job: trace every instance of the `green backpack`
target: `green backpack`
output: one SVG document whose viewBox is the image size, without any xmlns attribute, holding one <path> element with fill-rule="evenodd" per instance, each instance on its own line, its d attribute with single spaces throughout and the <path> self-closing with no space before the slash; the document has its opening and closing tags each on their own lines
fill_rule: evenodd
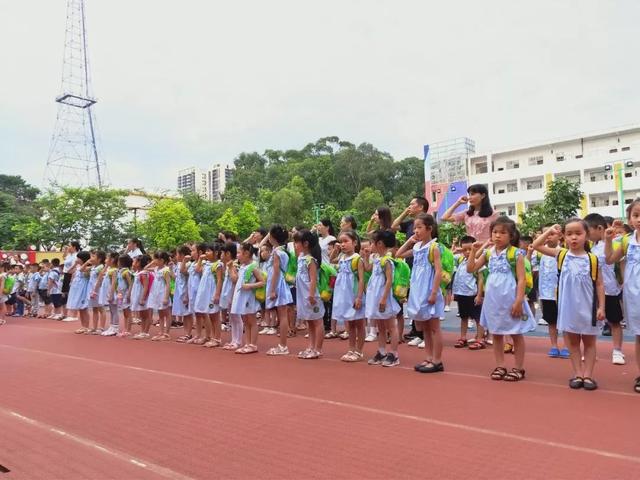
<svg viewBox="0 0 640 480">
<path fill-rule="evenodd" d="M 285 273 L 285 280 L 287 284 L 291 285 L 295 285 L 296 281 L 297 269 L 297 257 L 294 252 L 292 252 L 286 249 L 289 259 L 286 272 Z"/>
<path fill-rule="evenodd" d="M 7 275 L 4 282 L 3 293 L 7 295 L 11 294 L 11 292 L 15 284 L 15 278 L 16 277 Z"/>
<path fill-rule="evenodd" d="M 443 244 L 435 241 L 430 245 L 428 258 L 430 263 L 433 265 L 434 259 L 434 252 L 437 247 L 440 252 L 442 271 L 441 283 L 440 284 L 441 289 L 446 289 L 452 280 L 454 269 L 455 261 L 453 253 L 450 249 Z"/>
<path fill-rule="evenodd" d="M 266 286 L 263 285 L 262 287 L 259 287 L 253 290 L 253 292 L 257 301 L 262 303 L 266 301 Z M 244 284 L 250 283 L 251 278 L 254 272 L 258 266 L 256 262 L 252 262 L 245 271 L 244 276 Z"/>
<path fill-rule="evenodd" d="M 525 294 L 528 295 L 533 288 L 533 277 L 531 264 L 528 258 L 524 254 L 525 276 Z M 517 253 L 518 249 L 514 246 L 509 246 L 506 253 L 507 259 L 511 267 L 512 272 L 517 281 L 516 265 L 517 263 Z M 486 250 L 485 255 L 487 267 L 490 260 L 491 250 Z M 485 281 L 489 274 L 488 267 L 485 276 Z"/>
<path fill-rule="evenodd" d="M 337 275 L 336 269 L 331 265 L 327 263 L 322 262 L 319 269 L 318 290 L 321 298 L 323 302 L 329 302 L 332 297 L 336 279 Z"/>
<path fill-rule="evenodd" d="M 411 274 L 411 269 L 404 259 L 397 259 L 390 256 L 385 256 L 381 258 L 381 268 L 385 266 L 387 260 L 391 260 L 394 264 L 394 268 L 392 286 L 392 293 L 395 299 L 400 303 L 404 303 L 408 296 Z"/>
</svg>

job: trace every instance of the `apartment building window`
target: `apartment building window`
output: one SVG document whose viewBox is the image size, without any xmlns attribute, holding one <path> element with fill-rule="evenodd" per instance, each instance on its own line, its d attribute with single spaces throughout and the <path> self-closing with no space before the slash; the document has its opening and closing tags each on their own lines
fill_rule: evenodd
<svg viewBox="0 0 640 480">
<path fill-rule="evenodd" d="M 499 194 L 503 194 L 505 193 L 505 189 L 503 187 L 502 189 L 498 189 L 497 192 Z"/>
<path fill-rule="evenodd" d="M 565 160 L 565 159 L 564 155 L 557 155 L 556 158 L 557 161 L 560 162 Z"/>
<path fill-rule="evenodd" d="M 507 215 L 511 216 L 515 215 L 515 208 L 513 206 L 509 206 L 507 211 Z"/>
<path fill-rule="evenodd" d="M 476 164 L 475 169 L 475 173 L 478 174 L 483 174 L 488 172 L 487 163 L 485 162 L 480 163 Z"/>
<path fill-rule="evenodd" d="M 507 169 L 515 169 L 519 168 L 519 161 L 508 161 L 506 167 L 507 165 Z"/>
<path fill-rule="evenodd" d="M 528 163 L 530 166 L 541 165 L 543 164 L 543 156 L 533 156 L 535 157 L 531 157 L 528 159 Z"/>
<path fill-rule="evenodd" d="M 634 175 L 633 174 L 632 172 L 625 172 L 625 178 L 630 178 Z"/>
<path fill-rule="evenodd" d="M 509 183 L 511 184 L 507 184 L 507 192 L 516 192 L 518 191 L 517 187 L 517 183 Z"/>
<path fill-rule="evenodd" d="M 617 153 L 618 151 L 618 149 L 616 148 L 612 149 L 610 149 L 609 152 L 610 154 Z"/>
<path fill-rule="evenodd" d="M 582 154 L 579 154 L 575 156 L 576 159 L 580 159 L 584 157 L 583 156 Z"/>
<path fill-rule="evenodd" d="M 532 180 L 526 182 L 526 189 L 529 190 L 542 189 L 542 180 Z"/>
<path fill-rule="evenodd" d="M 628 147 L 623 147 L 622 146 L 621 151 L 629 151 L 630 149 L 630 147 L 626 146 Z"/>
<path fill-rule="evenodd" d="M 633 198 L 629 198 L 625 199 L 625 205 L 631 204 L 633 202 Z"/>
</svg>

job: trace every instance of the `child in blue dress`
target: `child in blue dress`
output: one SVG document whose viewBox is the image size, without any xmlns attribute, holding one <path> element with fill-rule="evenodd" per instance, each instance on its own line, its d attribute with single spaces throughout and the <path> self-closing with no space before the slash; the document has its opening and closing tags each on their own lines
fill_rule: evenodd
<svg viewBox="0 0 640 480">
<path fill-rule="evenodd" d="M 325 308 L 320 296 L 318 288 L 319 271 L 322 260 L 322 253 L 317 236 L 308 229 L 300 229 L 295 232 L 293 239 L 298 258 L 298 262 L 296 278 L 296 313 L 298 323 L 307 322 L 309 333 L 309 341 L 307 349 L 298 353 L 298 359 L 317 359 L 321 357 L 324 334 L 323 318 L 325 313 Z"/>
<path fill-rule="evenodd" d="M 491 241 L 494 246 L 477 258 L 477 252 L 484 245 L 480 242 L 474 243 L 468 257 L 467 270 L 470 274 L 476 272 L 488 263 L 489 274 L 485 288 L 485 294 L 480 322 L 482 326 L 493 334 L 493 349 L 496 363 L 496 367 L 491 374 L 491 379 L 515 382 L 525 378 L 524 362 L 525 354 L 525 346 L 524 333 L 535 330 L 536 322 L 525 297 L 526 279 L 524 256 L 521 251 L 516 252 L 515 273 L 506 255 L 510 247 L 517 248 L 519 235 L 514 221 L 502 215 L 491 224 Z M 511 335 L 515 349 L 515 367 L 508 372 L 505 367 L 504 352 L 504 335 Z"/>
<path fill-rule="evenodd" d="M 293 301 L 290 289 L 285 280 L 285 275 L 288 269 L 289 260 L 289 256 L 286 250 L 286 245 L 288 238 L 288 233 L 284 227 L 276 224 L 272 226 L 266 238 L 272 247 L 271 255 L 266 266 L 266 300 L 265 304 L 267 312 L 275 310 L 280 330 L 280 340 L 278 345 L 268 350 L 266 355 L 289 355 L 289 350 L 287 344 L 288 335 L 290 331 L 289 320 L 289 310 Z"/>
<path fill-rule="evenodd" d="M 634 231 L 621 238 L 619 248 L 614 248 L 613 241 L 617 229 L 624 227 L 621 221 L 614 221 L 612 226 L 605 231 L 605 248 L 606 262 L 612 265 L 626 257 L 626 265 L 624 270 L 623 287 L 624 314 L 629 330 L 635 337 L 635 352 L 637 368 L 640 373 L 640 308 L 637 308 L 640 304 L 640 199 L 635 199 L 627 208 L 627 218 L 629 225 Z M 634 391 L 640 394 L 640 375 L 635 380 Z"/>
<path fill-rule="evenodd" d="M 117 335 L 119 326 L 119 316 L 118 312 L 117 299 L 115 295 L 115 285 L 117 281 L 117 275 L 118 253 L 114 252 L 110 252 L 106 258 L 104 272 L 101 278 L 98 289 L 99 293 L 99 303 L 108 308 L 110 316 L 110 324 L 108 328 L 102 332 L 102 336 L 113 336 Z"/>
<path fill-rule="evenodd" d="M 405 308 L 409 318 L 414 322 L 418 331 L 422 331 L 424 335 L 426 360 L 414 367 L 416 371 L 422 373 L 432 373 L 444 371 L 442 360 L 442 333 L 440 327 L 440 318 L 444 316 L 444 299 L 440 285 L 442 274 L 441 256 L 437 241 L 437 226 L 432 214 L 421 213 L 414 219 L 414 233 L 398 251 L 395 256 L 402 258 L 413 258 L 408 301 Z M 429 257 L 433 251 L 433 264 Z"/>
<path fill-rule="evenodd" d="M 131 269 L 134 260 L 127 254 L 118 256 L 118 266 L 117 277 L 114 294 L 117 302 L 120 319 L 120 324 L 118 337 L 123 338 L 127 337 L 131 335 L 131 319 L 130 296 L 133 280 Z"/>
<path fill-rule="evenodd" d="M 133 261 L 134 279 L 133 284 L 130 290 L 130 298 L 129 300 L 131 312 L 137 312 L 141 322 L 141 331 L 132 337 L 134 340 L 142 340 L 150 338 L 149 332 L 151 325 L 151 313 L 147 306 L 147 301 L 151 282 L 150 273 L 144 268 L 151 262 L 151 258 L 148 254 L 143 254 L 135 257 Z"/>
<path fill-rule="evenodd" d="M 92 326 L 86 334 L 99 335 L 104 331 L 105 317 L 103 306 L 100 302 L 99 295 L 99 285 L 105 272 L 105 266 L 106 254 L 104 251 L 95 250 L 91 252 L 90 262 L 92 266 L 86 267 L 89 271 L 89 281 L 87 287 L 88 301 L 88 305 L 92 312 Z"/>
<path fill-rule="evenodd" d="M 201 243 L 192 245 L 190 258 L 186 259 L 186 264 L 188 275 L 188 282 L 187 287 L 189 304 L 188 309 L 193 320 L 194 314 L 196 327 L 195 335 L 192 335 L 191 330 L 187 331 L 184 336 L 178 338 L 177 341 L 191 344 L 199 340 L 202 335 L 203 325 L 203 320 L 202 316 L 198 317 L 195 313 L 195 302 L 202 275 L 202 271 L 198 271 L 198 259 L 205 254 L 206 244 Z"/>
<path fill-rule="evenodd" d="M 194 305 L 194 311 L 196 315 L 196 329 L 198 338 L 193 343 L 197 345 L 220 346 L 220 336 L 219 307 L 220 295 L 222 284 L 223 265 L 216 259 L 220 249 L 215 245 L 206 245 L 204 255 L 200 256 L 195 270 L 202 275 L 198 288 Z M 217 322 L 218 331 L 214 333 L 214 326 L 211 319 L 212 315 Z M 205 332 L 204 336 L 200 336 L 203 324 Z"/>
<path fill-rule="evenodd" d="M 164 251 L 156 251 L 152 262 L 145 268 L 153 272 L 154 280 L 149 293 L 147 304 L 149 311 L 158 310 L 160 332 L 150 339 L 153 341 L 163 341 L 170 340 L 171 316 L 171 305 L 170 290 L 171 270 L 168 264 L 170 260 L 169 254 Z"/>
<path fill-rule="evenodd" d="M 231 332 L 231 340 L 223 346 L 223 350 L 234 351 L 243 346 L 243 327 L 242 316 L 237 314 L 231 314 L 230 311 L 234 297 L 235 283 L 234 278 L 237 279 L 237 272 L 239 267 L 237 263 L 237 246 L 235 242 L 231 241 L 227 241 L 222 248 L 222 261 L 225 266 L 225 278 L 221 293 L 220 307 L 223 315 L 228 315 Z"/>
<path fill-rule="evenodd" d="M 87 289 L 89 277 L 88 267 L 90 269 L 90 254 L 86 251 L 81 251 L 77 253 L 76 262 L 76 267 L 71 282 L 67 300 L 67 309 L 71 311 L 77 311 L 82 326 L 74 332 L 78 334 L 86 334 L 89 330 L 88 301 Z"/>
<path fill-rule="evenodd" d="M 176 250 L 176 261 L 172 268 L 172 276 L 175 282 L 175 288 L 174 292 L 171 312 L 173 316 L 182 321 L 185 334 L 175 340 L 182 343 L 190 339 L 190 334 L 193 327 L 193 317 L 189 309 L 188 282 L 189 277 L 188 268 L 188 263 L 191 257 L 191 249 L 188 245 L 183 245 Z"/>
<path fill-rule="evenodd" d="M 602 328 L 605 312 L 604 286 L 595 255 L 589 252 L 589 227 L 583 219 L 574 218 L 567 221 L 563 229 L 558 225 L 553 226 L 536 239 L 533 245 L 535 249 L 545 255 L 556 257 L 560 273 L 558 287 L 558 330 L 563 332 L 564 338 L 570 353 L 574 376 L 568 383 L 571 389 L 597 390 L 597 384 L 593 377 L 593 372 L 596 361 L 596 339 Z M 544 244 L 552 231 L 556 234 L 564 234 L 566 249 L 549 247 Z M 591 274 L 592 262 L 596 264 L 597 274 L 595 285 Z M 585 351 L 581 353 L 581 342 Z M 561 251 L 564 258 L 560 257 Z"/>
<path fill-rule="evenodd" d="M 364 263 L 358 252 L 360 248 L 358 234 L 352 230 L 342 230 L 339 235 L 339 248 L 341 252 L 338 257 L 338 271 L 333 296 L 333 303 L 332 316 L 335 321 L 345 322 L 349 344 L 349 351 L 340 358 L 343 362 L 357 362 L 363 360 L 364 356 L 365 330 L 365 304 L 366 298 L 364 292 L 365 285 L 364 278 Z"/>
<path fill-rule="evenodd" d="M 394 268 L 394 264 L 391 250 L 397 245 L 394 233 L 388 230 L 377 230 L 373 235 L 372 253 L 368 267 L 372 271 L 367 287 L 367 294 L 365 304 L 365 313 L 367 318 L 376 322 L 378 330 L 378 348 L 375 355 L 367 361 L 369 365 L 381 365 L 387 367 L 392 367 L 399 364 L 398 348 L 399 338 L 396 316 L 400 311 L 400 306 L 392 294 L 392 287 Z M 390 344 L 388 352 L 386 346 L 386 332 L 390 333 Z"/>
<path fill-rule="evenodd" d="M 232 281 L 235 285 L 230 313 L 233 315 L 241 315 L 244 326 L 245 334 L 245 341 L 243 346 L 234 351 L 235 353 L 242 354 L 258 353 L 257 338 L 258 340 L 258 331 L 256 314 L 260 309 L 260 303 L 256 298 L 255 290 L 265 285 L 264 275 L 253 261 L 254 255 L 254 248 L 250 243 L 242 243 L 237 253 L 238 262 L 240 266 L 237 270 L 231 269 Z"/>
</svg>

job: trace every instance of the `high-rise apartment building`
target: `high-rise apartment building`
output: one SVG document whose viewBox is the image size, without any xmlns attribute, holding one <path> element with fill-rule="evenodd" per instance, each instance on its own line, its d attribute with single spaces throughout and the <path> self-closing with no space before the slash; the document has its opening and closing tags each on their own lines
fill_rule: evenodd
<svg viewBox="0 0 640 480">
<path fill-rule="evenodd" d="M 194 193 L 205 199 L 207 198 L 207 173 L 195 167 L 192 167 L 184 169 L 178 171 L 177 184 L 177 189 L 181 194 L 190 193 Z"/>
<path fill-rule="evenodd" d="M 220 201 L 228 183 L 230 181 L 233 169 L 226 165 L 217 164 L 207 171 L 207 198 L 211 201 Z"/>
</svg>

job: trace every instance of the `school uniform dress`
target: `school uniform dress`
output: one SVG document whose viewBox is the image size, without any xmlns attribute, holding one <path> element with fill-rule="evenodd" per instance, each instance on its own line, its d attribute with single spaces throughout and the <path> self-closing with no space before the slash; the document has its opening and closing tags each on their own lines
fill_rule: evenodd
<svg viewBox="0 0 640 480">
<path fill-rule="evenodd" d="M 293 301 L 290 289 L 286 283 L 285 276 L 288 267 L 289 257 L 287 253 L 282 248 L 274 249 L 266 265 L 266 272 L 267 276 L 266 283 L 266 301 L 265 303 L 266 309 L 271 309 L 283 306 L 290 305 Z M 280 263 L 280 272 L 275 290 L 276 296 L 275 300 L 270 300 L 270 294 L 274 278 L 274 255 L 278 256 Z"/>
<path fill-rule="evenodd" d="M 606 262 L 604 242 L 595 243 L 591 249 L 591 253 L 597 256 L 605 292 L 605 311 L 606 321 L 612 324 L 618 324 L 622 321 L 623 316 L 621 300 L 622 288 L 618 282 L 615 271 L 615 264 L 609 265 Z"/>
<path fill-rule="evenodd" d="M 82 310 L 87 309 L 89 304 L 87 292 L 89 279 L 88 274 L 82 272 L 80 268 L 77 268 L 73 275 L 70 286 L 67 303 L 67 308 L 73 310 Z"/>
<path fill-rule="evenodd" d="M 477 274 L 467 272 L 467 259 L 462 256 L 461 260 L 456 260 L 457 266 L 456 272 L 453 278 L 453 282 L 452 290 L 454 297 L 458 304 L 458 308 L 461 319 L 471 318 L 476 320 L 480 319 L 481 305 L 475 305 L 475 299 L 478 293 Z"/>
<path fill-rule="evenodd" d="M 164 267 L 162 268 L 156 268 L 154 272 L 154 280 L 148 295 L 147 304 L 147 309 L 162 310 L 168 307 L 171 307 L 171 297 L 168 298 L 168 303 L 165 305 L 164 300 L 167 286 L 167 282 L 164 275 L 168 275 L 170 271 L 169 267 Z"/>
<path fill-rule="evenodd" d="M 441 289 L 437 288 L 436 300 L 434 304 L 429 304 L 428 299 L 432 290 L 435 277 L 435 269 L 429 260 L 429 251 L 435 239 L 427 243 L 421 242 L 417 242 L 413 247 L 413 265 L 411 273 L 409 294 L 405 310 L 409 318 L 413 321 L 424 321 L 444 317 L 444 300 Z"/>
<path fill-rule="evenodd" d="M 542 309 L 542 318 L 548 323 L 556 326 L 558 314 L 557 299 L 558 273 L 557 258 L 546 255 L 542 255 L 539 261 L 538 280 L 538 294 Z"/>
<path fill-rule="evenodd" d="M 116 301 L 120 303 L 120 307 L 123 309 L 126 309 L 130 307 L 130 302 L 128 298 L 129 291 L 131 287 L 127 283 L 125 279 L 125 274 L 128 275 L 129 281 L 130 282 L 134 281 L 131 273 L 127 268 L 123 268 L 118 270 L 117 274 L 116 293 L 117 291 Z M 118 301 L 117 297 L 121 296 L 122 300 Z"/>
<path fill-rule="evenodd" d="M 500 335 L 521 334 L 535 330 L 536 322 L 531 310 L 525 299 L 522 303 L 522 318 L 515 318 L 511 316 L 511 309 L 515 301 L 517 292 L 517 282 L 506 254 L 507 248 L 498 254 L 493 247 L 490 252 L 488 269 L 489 273 L 485 289 L 485 294 L 480 319 L 481 325 L 492 333 Z M 518 251 L 516 258 L 522 254 Z"/>
<path fill-rule="evenodd" d="M 91 308 L 98 308 L 104 305 L 100 302 L 99 295 L 93 296 L 92 294 L 94 290 L 97 283 L 98 277 L 100 273 L 104 267 L 103 265 L 98 265 L 91 268 L 87 287 L 88 305 Z"/>
<path fill-rule="evenodd" d="M 196 262 L 193 261 L 189 263 L 187 270 L 188 272 L 188 277 L 187 288 L 189 302 L 188 307 L 189 314 L 193 314 L 195 311 L 195 302 L 199 286 L 201 280 L 202 274 L 196 271 Z"/>
<path fill-rule="evenodd" d="M 386 303 L 386 307 L 384 312 L 380 312 L 379 308 L 379 304 L 384 292 L 386 281 L 386 276 L 385 269 L 382 265 L 382 261 L 381 257 L 377 256 L 373 258 L 373 266 L 372 273 L 367 286 L 367 293 L 365 310 L 366 318 L 371 319 L 381 319 L 386 320 L 395 317 L 400 311 L 400 306 L 393 296 L 391 287 Z M 392 273 L 393 278 L 394 263 L 390 257 L 384 257 L 384 265 L 388 264 L 391 265 Z"/>
<path fill-rule="evenodd" d="M 319 277 L 319 266 L 314 258 L 310 256 L 305 256 L 301 255 L 298 259 L 298 269 L 296 277 L 296 304 L 297 318 L 302 321 L 307 320 L 318 320 L 323 319 L 325 312 L 324 305 L 320 297 L 316 281 L 316 288 L 312 295 L 315 299 L 315 305 L 311 305 L 309 301 L 310 291 L 310 285 L 309 262 L 315 262 L 317 269 L 317 277 Z"/>
<path fill-rule="evenodd" d="M 194 313 L 207 314 L 213 314 L 220 311 L 220 306 L 213 303 L 213 299 L 216 288 L 216 274 L 217 268 L 222 268 L 222 264 L 219 262 L 211 262 L 207 261 L 203 263 L 202 276 L 198 288 L 195 300 L 194 309 Z"/>
<path fill-rule="evenodd" d="M 255 297 L 255 290 L 252 289 L 248 290 L 241 289 L 245 282 L 245 277 L 246 271 L 249 265 L 242 265 L 238 270 L 238 279 L 235 285 L 230 314 L 235 315 L 244 315 L 257 313 L 261 308 L 260 304 Z M 257 281 L 252 274 L 248 283 L 253 283 Z"/>
<path fill-rule="evenodd" d="M 577 256 L 568 251 L 564 260 L 559 279 L 558 302 L 558 331 L 584 335 L 597 335 L 602 331 L 603 322 L 597 320 L 595 327 L 593 323 L 594 317 L 593 305 L 595 293 L 591 272 L 591 264 L 587 254 Z"/>
<path fill-rule="evenodd" d="M 635 230 L 630 237 L 626 257 L 626 265 L 624 273 L 623 292 L 623 296 L 625 316 L 629 330 L 635 335 L 640 335 L 640 245 L 636 238 Z"/>
<path fill-rule="evenodd" d="M 145 277 L 147 278 L 147 283 L 150 279 L 150 276 L 148 272 L 144 271 L 140 271 L 133 274 L 134 278 L 133 284 L 131 288 L 130 303 L 130 308 L 132 312 L 141 311 L 145 311 L 148 309 L 146 301 L 141 305 L 140 303 L 143 299 L 144 288 L 141 280 Z"/>
<path fill-rule="evenodd" d="M 181 264 L 179 263 L 173 267 L 173 271 L 175 279 L 175 285 L 172 308 L 172 315 L 177 316 L 185 316 L 190 314 L 188 302 L 188 294 L 187 290 L 188 286 L 188 274 L 183 274 L 181 271 Z"/>
<path fill-rule="evenodd" d="M 233 295 L 233 288 L 234 286 L 231 280 L 229 272 L 229 268 L 225 268 L 224 278 L 221 291 L 220 304 L 220 310 L 228 310 L 231 306 Z"/>
<path fill-rule="evenodd" d="M 354 273 L 352 266 L 353 259 L 358 257 L 358 262 L 364 261 L 356 253 L 349 256 L 341 254 L 338 261 L 337 275 L 333 295 L 333 303 L 332 318 L 337 321 L 345 322 L 355 320 L 365 319 L 365 311 L 366 297 L 363 292 L 361 308 L 357 310 L 353 307 L 358 293 L 358 274 L 357 269 Z"/>
<path fill-rule="evenodd" d="M 114 278 L 117 274 L 117 269 L 113 268 L 108 268 L 108 269 L 104 276 L 98 295 L 98 300 L 100 305 L 117 304 L 117 299 L 115 295 L 109 299 L 110 292 L 113 285 Z"/>
</svg>

